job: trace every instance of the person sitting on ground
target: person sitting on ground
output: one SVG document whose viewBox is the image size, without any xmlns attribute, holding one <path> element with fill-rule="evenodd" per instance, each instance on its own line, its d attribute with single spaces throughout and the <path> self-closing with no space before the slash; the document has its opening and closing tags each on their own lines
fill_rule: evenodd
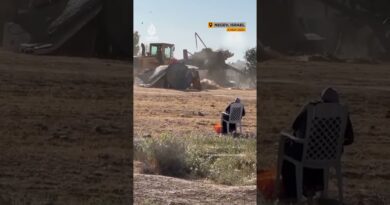
<svg viewBox="0 0 390 205">
<path fill-rule="evenodd" d="M 222 130 L 222 134 L 226 134 L 227 132 L 227 122 L 226 124 L 225 120 L 227 121 L 229 120 L 230 110 L 230 106 L 235 103 L 241 103 L 241 102 L 240 98 L 236 98 L 236 100 L 228 105 L 226 108 L 224 114 L 223 112 L 221 118 Z M 229 132 L 235 132 L 236 130 L 236 125 L 234 124 L 230 124 L 229 127 Z M 246 116 L 245 115 L 245 109 L 243 104 L 242 117 Z"/>
<path fill-rule="evenodd" d="M 322 91 L 321 100 L 316 102 L 311 102 L 303 108 L 303 109 L 299 114 L 292 125 L 293 135 L 298 138 L 304 138 L 305 136 L 307 117 L 307 108 L 309 104 L 313 105 L 320 103 L 339 103 L 339 96 L 336 90 L 332 88 L 327 88 Z M 318 169 L 304 168 L 303 173 L 303 191 L 304 195 L 309 196 L 313 196 L 314 193 L 318 191 L 323 191 L 324 187 L 323 174 L 324 174 L 322 169 Z M 296 184 L 295 169 L 294 165 L 288 161 L 284 160 L 282 164 L 282 169 L 281 173 L 282 177 L 282 182 L 284 189 L 284 191 L 281 198 L 288 199 L 296 199 Z M 301 160 L 303 152 L 303 145 L 287 138 L 284 144 L 284 153 L 289 156 L 297 160 Z M 349 145 L 353 143 L 354 137 L 352 126 L 350 118 L 348 113 L 347 122 L 343 145 Z"/>
</svg>

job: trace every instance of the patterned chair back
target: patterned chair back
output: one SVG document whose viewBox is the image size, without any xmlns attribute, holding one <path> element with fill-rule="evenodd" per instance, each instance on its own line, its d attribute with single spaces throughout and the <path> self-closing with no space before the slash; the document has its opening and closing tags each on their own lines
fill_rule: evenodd
<svg viewBox="0 0 390 205">
<path fill-rule="evenodd" d="M 239 103 L 234 103 L 230 105 L 230 109 L 229 120 L 230 123 L 234 123 L 239 122 L 241 121 L 243 108 L 243 104 Z"/>
<path fill-rule="evenodd" d="M 341 155 L 346 127 L 347 117 L 347 111 L 345 107 L 337 103 L 320 103 L 315 105 L 309 106 L 308 111 L 306 132 L 304 149 L 303 154 L 303 162 L 320 165 L 324 165 L 338 161 Z"/>
</svg>

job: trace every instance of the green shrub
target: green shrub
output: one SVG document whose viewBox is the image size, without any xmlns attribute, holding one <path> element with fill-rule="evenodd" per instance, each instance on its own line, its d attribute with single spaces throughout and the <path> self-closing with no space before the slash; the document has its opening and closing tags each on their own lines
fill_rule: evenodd
<svg viewBox="0 0 390 205">
<path fill-rule="evenodd" d="M 181 177 L 187 175 L 189 171 L 186 162 L 186 147 L 184 141 L 169 135 L 163 135 L 158 138 L 152 138 L 144 140 L 140 145 L 135 147 L 136 152 L 135 155 L 135 159 L 141 160 L 145 163 L 147 163 L 149 167 L 154 167 L 156 172 L 159 174 L 168 176 Z"/>
</svg>

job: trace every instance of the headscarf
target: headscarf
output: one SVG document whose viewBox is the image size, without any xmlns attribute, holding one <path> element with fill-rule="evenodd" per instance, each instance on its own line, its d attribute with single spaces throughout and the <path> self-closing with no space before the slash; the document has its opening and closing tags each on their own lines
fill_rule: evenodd
<svg viewBox="0 0 390 205">
<path fill-rule="evenodd" d="M 321 101 L 327 103 L 338 103 L 339 101 L 339 96 L 336 90 L 330 87 L 329 87 L 327 88 L 326 88 L 322 91 L 321 96 Z"/>
</svg>

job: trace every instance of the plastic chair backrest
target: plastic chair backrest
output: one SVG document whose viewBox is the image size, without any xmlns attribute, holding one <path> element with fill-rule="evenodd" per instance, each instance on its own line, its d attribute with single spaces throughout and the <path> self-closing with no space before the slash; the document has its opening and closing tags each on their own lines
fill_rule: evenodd
<svg viewBox="0 0 390 205">
<path fill-rule="evenodd" d="M 340 158 L 343 145 L 347 119 L 347 109 L 343 106 L 337 103 L 321 103 L 314 105 L 309 105 L 307 115 L 307 123 L 305 141 L 303 153 L 303 162 L 309 163 L 320 166 L 326 166 L 327 164 L 337 162 Z"/>
<path fill-rule="evenodd" d="M 243 104 L 239 103 L 233 103 L 230 105 L 229 122 L 232 123 L 239 122 L 241 121 L 243 108 Z"/>
</svg>

